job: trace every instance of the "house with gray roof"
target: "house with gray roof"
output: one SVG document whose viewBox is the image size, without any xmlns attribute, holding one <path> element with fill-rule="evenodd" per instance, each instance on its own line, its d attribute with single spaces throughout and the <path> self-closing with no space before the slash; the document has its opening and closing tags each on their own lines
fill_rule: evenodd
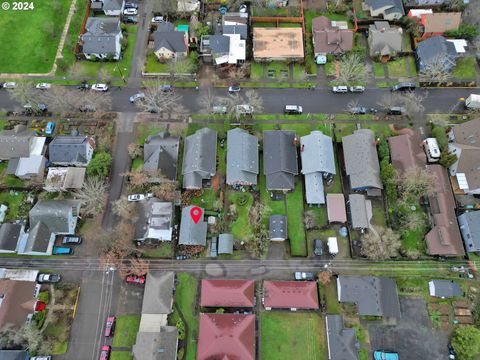
<svg viewBox="0 0 480 360">
<path fill-rule="evenodd" d="M 216 173 L 217 132 L 209 128 L 203 128 L 198 130 L 193 134 L 185 138 L 182 169 L 183 179 L 183 189 L 201 189 L 206 181 L 209 181 Z"/>
<path fill-rule="evenodd" d="M 337 280 L 338 302 L 351 303 L 357 305 L 357 313 L 361 316 L 376 316 L 390 318 L 400 319 L 401 315 L 400 304 L 395 280 L 390 278 L 363 276 L 339 276 Z"/>
<path fill-rule="evenodd" d="M 5 360 L 26 360 L 30 359 L 29 355 L 27 350 L 0 350 L 0 359 Z"/>
<path fill-rule="evenodd" d="M 38 182 L 42 181 L 44 177 L 46 160 L 43 155 L 32 155 L 28 157 L 23 157 L 12 159 L 9 161 L 7 169 L 6 174 L 15 176 L 23 180 L 30 180 Z"/>
<path fill-rule="evenodd" d="M 49 160 L 51 164 L 62 166 L 73 166 L 86 167 L 92 158 L 95 147 L 95 142 L 93 138 L 87 136 L 79 135 L 77 136 L 57 136 L 49 143 Z"/>
<path fill-rule="evenodd" d="M 219 235 L 218 240 L 218 249 L 217 253 L 220 254 L 233 254 L 234 238 L 232 234 L 227 233 L 223 233 Z"/>
<path fill-rule="evenodd" d="M 178 329 L 174 326 L 161 326 L 159 332 L 137 332 L 136 341 L 132 348 L 133 360 L 177 360 L 178 342 Z"/>
<path fill-rule="evenodd" d="M 431 280 L 429 283 L 429 290 L 430 296 L 435 297 L 442 298 L 442 299 L 462 296 L 463 292 L 458 284 L 452 280 Z"/>
<path fill-rule="evenodd" d="M 46 177 L 43 189 L 48 192 L 58 192 L 76 190 L 81 189 L 84 183 L 86 172 L 86 168 L 80 167 L 49 167 L 47 177 Z"/>
<path fill-rule="evenodd" d="M 108 16 L 121 16 L 124 8 L 125 1 L 123 0 L 97 0 L 93 1 L 93 0 L 92 1 L 91 5 L 92 9 L 99 9 L 103 10 L 104 14 Z M 101 5 L 97 4 L 100 3 Z"/>
<path fill-rule="evenodd" d="M 76 200 L 39 200 L 29 212 L 29 225 L 32 230 L 38 223 L 42 223 L 53 233 L 57 234 L 70 235 L 74 235 L 80 208 L 80 201 Z"/>
<path fill-rule="evenodd" d="M 211 63 L 215 63 L 215 60 L 229 54 L 230 44 L 230 38 L 225 35 L 205 35 L 201 37 L 200 46 L 200 53 L 204 62 Z"/>
<path fill-rule="evenodd" d="M 470 211 L 462 214 L 458 217 L 458 221 L 460 229 L 465 246 L 467 252 L 480 252 L 480 211 Z"/>
<path fill-rule="evenodd" d="M 349 210 L 349 216 L 350 224 L 353 229 L 368 229 L 370 226 L 370 220 L 372 219 L 373 213 L 371 201 L 366 199 L 365 195 L 361 194 L 350 194 L 347 203 Z"/>
<path fill-rule="evenodd" d="M 159 134 L 148 137 L 144 144 L 144 163 L 143 170 L 146 172 L 151 172 L 153 173 L 160 172 L 163 178 L 173 181 L 177 181 L 179 144 L 179 138 L 170 136 L 167 132 L 160 132 Z M 152 181 L 160 181 L 161 179 L 152 178 Z"/>
<path fill-rule="evenodd" d="M 121 40 L 123 37 L 120 24 L 120 20 L 117 18 L 95 17 L 88 17 L 85 29 L 86 31 L 81 37 L 82 48 L 81 53 L 89 60 L 112 58 L 114 60 L 119 60 L 121 56 Z"/>
<path fill-rule="evenodd" d="M 404 16 L 405 13 L 402 0 L 364 0 L 362 3 L 362 10 L 370 12 L 370 17 L 381 17 L 386 20 L 397 20 Z"/>
<path fill-rule="evenodd" d="M 155 198 L 151 198 L 146 201 L 137 202 L 138 211 L 136 212 L 138 219 L 136 222 L 135 229 L 134 240 L 142 242 L 147 241 L 171 241 L 172 239 L 174 208 L 172 203 L 168 202 L 162 202 Z"/>
<path fill-rule="evenodd" d="M 167 325 L 167 317 L 172 312 L 175 283 L 175 273 L 168 271 L 149 271 L 146 277 L 145 288 L 143 298 L 140 323 L 139 332 L 159 332 L 161 327 Z"/>
<path fill-rule="evenodd" d="M 222 16 L 222 31 L 223 35 L 230 35 L 239 34 L 242 40 L 246 40 L 248 37 L 248 13 L 238 13 L 228 12 Z"/>
<path fill-rule="evenodd" d="M 0 160 L 9 160 L 13 158 L 28 157 L 33 149 L 35 145 L 34 144 L 35 139 L 34 132 L 28 129 L 22 125 L 17 125 L 11 130 L 4 130 L 0 132 Z"/>
<path fill-rule="evenodd" d="M 272 241 L 284 241 L 288 238 L 287 225 L 287 217 L 284 215 L 271 215 L 269 218 L 269 239 Z"/>
<path fill-rule="evenodd" d="M 206 244 L 207 223 L 204 220 L 203 213 L 204 215 L 204 209 L 200 208 L 202 216 L 196 223 L 193 219 L 191 213 L 193 208 L 199 208 L 195 206 L 189 206 L 182 209 L 181 218 L 179 238 L 179 245 L 186 245 L 205 246 Z"/>
<path fill-rule="evenodd" d="M 403 50 L 403 31 L 401 27 L 391 27 L 387 21 L 376 21 L 369 26 L 369 33 L 368 40 L 370 57 L 387 59 L 395 55 Z"/>
<path fill-rule="evenodd" d="M 164 22 L 157 25 L 157 30 L 153 33 L 154 41 L 154 53 L 159 60 L 162 61 L 181 58 L 187 56 L 188 52 L 188 33 L 184 31 L 177 31 L 172 23 L 168 22 Z"/>
<path fill-rule="evenodd" d="M 235 128 L 227 132 L 227 165 L 226 184 L 233 186 L 249 186 L 256 185 L 259 171 L 259 162 L 258 139 L 257 137 L 240 128 Z"/>
<path fill-rule="evenodd" d="M 27 235 L 25 231 L 24 225 L 21 223 L 4 223 L 0 225 L 0 253 L 14 253 L 17 251 L 18 243 L 24 241 L 25 241 Z"/>
<path fill-rule="evenodd" d="M 320 131 L 313 131 L 309 134 L 300 138 L 300 142 L 302 169 L 301 171 L 304 176 L 305 184 L 306 202 L 310 205 L 314 205 L 325 204 L 325 200 L 323 179 L 325 175 L 335 175 L 336 173 L 332 138 L 324 134 Z"/>
<path fill-rule="evenodd" d="M 24 241 L 23 240 L 19 241 L 17 250 L 18 254 L 25 255 L 51 255 L 53 248 L 55 240 L 55 233 L 51 231 L 47 225 L 42 222 L 37 222 L 33 227 L 31 226 L 29 230 L 28 234 Z"/>
<path fill-rule="evenodd" d="M 353 135 L 344 136 L 342 140 L 345 165 L 345 170 L 348 177 L 351 189 L 355 191 L 374 189 L 384 189 L 380 177 L 380 170 L 377 152 L 375 136 L 374 132 L 369 129 L 360 129 L 354 131 Z"/>
<path fill-rule="evenodd" d="M 266 177 L 266 187 L 268 191 L 282 191 L 286 192 L 295 189 L 295 177 L 298 173 L 296 138 L 295 132 L 287 130 L 269 130 L 263 132 L 263 150 L 264 174 Z"/>
<path fill-rule="evenodd" d="M 355 328 L 345 328 L 343 321 L 343 317 L 340 315 L 325 315 L 325 323 L 327 336 L 328 358 L 330 360 L 358 360 L 358 354 L 360 346 L 356 336 L 356 332 Z"/>
<path fill-rule="evenodd" d="M 416 62 L 418 71 L 424 71 L 433 66 L 438 67 L 439 64 L 442 64 L 442 68 L 446 71 L 452 71 L 456 65 L 455 61 L 457 54 L 454 43 L 448 41 L 442 36 L 434 36 L 418 43 L 415 51 L 416 55 Z"/>
</svg>

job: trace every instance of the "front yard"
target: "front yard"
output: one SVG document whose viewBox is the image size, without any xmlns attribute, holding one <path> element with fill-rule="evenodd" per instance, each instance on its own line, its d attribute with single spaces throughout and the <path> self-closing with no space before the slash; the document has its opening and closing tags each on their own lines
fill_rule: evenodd
<svg viewBox="0 0 480 360">
<path fill-rule="evenodd" d="M 291 254 L 293 256 L 307 256 L 307 251 L 303 218 L 304 207 L 303 206 L 304 202 L 303 195 L 303 186 L 301 180 L 296 180 L 295 189 L 293 192 L 289 192 L 286 196 L 287 218 L 287 225 L 288 237 L 290 242 Z"/>
<path fill-rule="evenodd" d="M 136 336 L 139 328 L 140 322 L 140 315 L 122 315 L 117 317 L 116 324 L 115 332 L 112 344 L 113 347 L 130 347 L 135 344 Z"/>
<path fill-rule="evenodd" d="M 250 224 L 249 217 L 249 212 L 254 200 L 252 194 L 246 192 L 232 191 L 228 193 L 228 199 L 231 205 L 230 206 L 234 205 L 237 215 L 235 220 L 230 223 L 230 228 L 233 235 L 236 240 L 244 241 L 250 239 L 253 235 L 253 231 Z"/>
<path fill-rule="evenodd" d="M 296 314 L 288 312 L 263 312 L 260 314 L 261 322 L 261 355 L 263 359 L 286 359 L 321 360 L 326 359 L 325 327 L 324 321 L 321 315 L 316 313 L 298 313 Z"/>
<path fill-rule="evenodd" d="M 33 2 L 34 9 L 21 11 L 7 10 L 2 10 L 0 20 L 0 73 L 46 73 L 50 71 L 52 67 L 57 49 L 64 26 L 69 8 L 71 4 L 71 0 L 65 0 L 63 1 L 37 1 Z"/>
<path fill-rule="evenodd" d="M 457 59 L 455 67 L 452 74 L 454 78 L 464 80 L 470 80 L 476 78 L 476 66 L 474 57 L 470 56 L 471 57 L 464 57 Z"/>
</svg>

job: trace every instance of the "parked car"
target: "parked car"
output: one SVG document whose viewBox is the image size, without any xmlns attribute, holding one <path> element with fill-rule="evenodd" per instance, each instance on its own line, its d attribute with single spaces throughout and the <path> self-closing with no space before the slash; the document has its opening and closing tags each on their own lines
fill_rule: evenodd
<svg viewBox="0 0 480 360">
<path fill-rule="evenodd" d="M 230 93 L 236 93 L 241 91 L 241 90 L 240 86 L 234 85 L 233 86 L 229 86 L 228 91 Z"/>
<path fill-rule="evenodd" d="M 6 82 L 3 84 L 3 88 L 8 89 L 13 89 L 17 87 L 17 86 L 16 82 Z"/>
<path fill-rule="evenodd" d="M 349 88 L 350 92 L 363 92 L 365 91 L 365 87 L 363 86 L 352 86 Z"/>
<path fill-rule="evenodd" d="M 350 109 L 350 112 L 353 114 L 366 114 L 367 110 L 365 107 L 361 106 L 356 106 L 358 107 L 354 107 Z"/>
<path fill-rule="evenodd" d="M 45 134 L 48 135 L 52 135 L 54 131 L 55 127 L 55 123 L 53 122 L 48 122 L 46 127 L 45 130 Z"/>
<path fill-rule="evenodd" d="M 111 348 L 109 345 L 103 345 L 101 349 L 100 360 L 109 360 L 110 356 Z"/>
<path fill-rule="evenodd" d="M 303 107 L 299 105 L 285 105 L 284 112 L 286 114 L 292 114 L 294 115 L 303 113 Z"/>
<path fill-rule="evenodd" d="M 88 90 L 89 88 L 89 86 L 85 81 L 83 82 L 78 86 L 77 85 L 77 89 L 82 90 Z"/>
<path fill-rule="evenodd" d="M 42 273 L 38 273 L 36 281 L 39 283 L 56 283 L 60 282 L 62 278 L 60 274 L 54 274 Z"/>
<path fill-rule="evenodd" d="M 415 83 L 411 82 L 401 82 L 391 88 L 391 91 L 398 91 L 415 90 L 417 86 Z"/>
<path fill-rule="evenodd" d="M 311 281 L 315 279 L 314 273 L 312 272 L 303 272 L 297 271 L 299 272 L 295 272 L 294 276 L 296 281 Z"/>
<path fill-rule="evenodd" d="M 72 255 L 74 252 L 72 248 L 68 247 L 60 247 L 54 246 L 52 252 L 53 255 Z"/>
<path fill-rule="evenodd" d="M 52 356 L 48 355 L 49 356 L 35 356 L 30 358 L 30 360 L 52 360 Z"/>
<path fill-rule="evenodd" d="M 44 90 L 49 89 L 51 88 L 51 84 L 47 83 L 39 83 L 36 85 L 36 89 L 39 89 Z"/>
<path fill-rule="evenodd" d="M 126 16 L 125 18 L 124 16 L 123 22 L 129 24 L 127 23 L 133 24 L 137 24 L 138 22 L 138 17 L 136 16 Z"/>
<path fill-rule="evenodd" d="M 73 244 L 74 246 L 75 244 L 80 245 L 82 242 L 82 238 L 79 236 L 65 236 L 62 240 L 62 244 L 65 245 Z"/>
<path fill-rule="evenodd" d="M 348 87 L 346 86 L 335 86 L 331 88 L 334 93 L 347 93 L 348 91 Z"/>
<path fill-rule="evenodd" d="M 124 7 L 126 8 L 124 9 L 131 8 L 138 9 L 138 4 L 136 3 L 130 2 L 126 2 Z"/>
<path fill-rule="evenodd" d="M 170 84 L 163 84 L 160 88 L 161 90 L 165 92 L 167 91 L 171 91 L 173 90 L 173 86 Z"/>
<path fill-rule="evenodd" d="M 106 322 L 104 334 L 105 337 L 109 337 L 113 336 L 115 327 L 115 323 L 116 319 L 115 316 L 109 316 L 108 318 L 107 316 Z"/>
<path fill-rule="evenodd" d="M 143 100 L 145 98 L 145 94 L 142 92 L 138 93 L 137 93 L 131 96 L 129 99 L 130 102 L 133 103 L 139 100 Z"/>
<path fill-rule="evenodd" d="M 404 112 L 404 108 L 402 107 L 391 107 L 387 110 L 387 114 L 390 115 L 402 115 Z"/>
<path fill-rule="evenodd" d="M 184 260 L 188 259 L 188 256 L 186 255 L 177 255 L 176 258 L 176 260 Z"/>
<path fill-rule="evenodd" d="M 84 105 L 82 105 L 77 109 L 81 112 L 95 112 L 96 110 L 97 109 L 93 106 L 88 104 Z"/>
<path fill-rule="evenodd" d="M 149 193 L 145 195 L 143 194 L 134 194 L 128 195 L 127 200 L 130 202 L 136 202 L 140 201 L 153 197 L 153 194 Z"/>
<path fill-rule="evenodd" d="M 313 242 L 313 249 L 314 255 L 318 256 L 322 256 L 323 254 L 323 244 L 321 240 L 319 239 L 314 239 Z"/>
<path fill-rule="evenodd" d="M 154 23 L 160 23 L 165 21 L 163 16 L 155 16 L 153 17 L 151 22 Z"/>
<path fill-rule="evenodd" d="M 227 106 L 222 105 L 212 106 L 212 112 L 215 114 L 227 114 L 228 108 L 227 110 Z"/>
<path fill-rule="evenodd" d="M 108 91 L 109 88 L 107 84 L 100 83 L 96 83 L 91 86 L 91 90 L 97 91 L 104 92 Z"/>
<path fill-rule="evenodd" d="M 30 103 L 28 103 L 23 106 L 23 107 L 28 114 L 28 112 L 32 113 L 36 112 L 37 113 L 42 113 L 47 112 L 48 108 L 46 104 L 42 103 L 39 103 L 35 105 L 35 106 Z"/>
<path fill-rule="evenodd" d="M 126 276 L 125 280 L 127 284 L 144 284 L 146 279 L 146 277 L 142 275 L 142 276 L 133 275 L 130 275 Z"/>
<path fill-rule="evenodd" d="M 124 15 L 136 15 L 138 14 L 138 10 L 135 8 L 125 8 L 123 12 Z"/>
<path fill-rule="evenodd" d="M 456 354 L 454 349 L 452 345 L 450 344 L 452 343 L 448 343 L 447 348 L 448 346 L 449 355 L 448 359 L 454 360 L 456 358 Z"/>
<path fill-rule="evenodd" d="M 399 360 L 398 353 L 392 351 L 384 350 L 378 350 L 374 352 L 374 359 L 377 360 Z"/>
<path fill-rule="evenodd" d="M 246 4 L 241 4 L 239 7 L 239 12 L 242 13 L 246 13 L 248 10 L 248 8 Z"/>
</svg>

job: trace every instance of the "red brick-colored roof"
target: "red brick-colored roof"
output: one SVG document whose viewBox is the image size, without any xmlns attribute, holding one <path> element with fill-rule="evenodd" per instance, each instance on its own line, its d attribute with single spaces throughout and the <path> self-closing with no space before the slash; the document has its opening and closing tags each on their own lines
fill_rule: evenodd
<svg viewBox="0 0 480 360">
<path fill-rule="evenodd" d="M 267 308 L 285 308 L 308 309 L 318 309 L 319 306 L 317 285 L 315 281 L 264 281 L 263 287 L 264 289 L 264 306 Z"/>
<path fill-rule="evenodd" d="M 200 302 L 202 307 L 254 307 L 254 280 L 228 280 L 218 279 L 210 280 L 206 279 L 202 280 L 201 295 L 201 300 Z"/>
<path fill-rule="evenodd" d="M 327 194 L 327 208 L 328 220 L 330 223 L 335 222 L 345 223 L 347 220 L 346 210 L 345 203 L 344 194 Z"/>
<path fill-rule="evenodd" d="M 197 360 L 255 360 L 255 315 L 251 314 L 246 315 L 242 314 L 211 314 L 201 313 L 199 323 L 199 332 L 197 352 Z"/>
</svg>

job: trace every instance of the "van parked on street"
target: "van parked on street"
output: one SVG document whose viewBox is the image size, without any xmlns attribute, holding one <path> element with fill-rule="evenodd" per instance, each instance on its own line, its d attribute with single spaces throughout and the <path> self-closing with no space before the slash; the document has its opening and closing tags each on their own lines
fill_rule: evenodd
<svg viewBox="0 0 480 360">
<path fill-rule="evenodd" d="M 298 105 L 285 105 L 284 113 L 287 114 L 302 114 L 303 112 L 303 107 Z"/>
</svg>

